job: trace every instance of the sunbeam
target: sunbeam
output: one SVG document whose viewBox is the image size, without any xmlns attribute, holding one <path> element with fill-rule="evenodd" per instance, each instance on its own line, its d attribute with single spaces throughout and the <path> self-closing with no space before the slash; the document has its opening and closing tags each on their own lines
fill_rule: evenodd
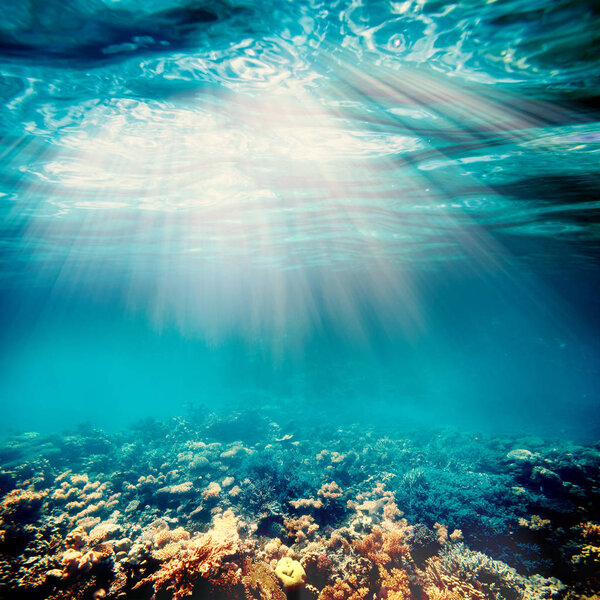
<svg viewBox="0 0 600 600">
<path fill-rule="evenodd" d="M 516 145 L 524 153 L 544 153 L 545 145 L 530 146 L 550 123 L 569 121 L 569 113 L 539 100 L 523 100 L 476 85 L 460 86 L 437 75 L 406 67 L 395 69 L 374 64 L 359 69 L 338 55 L 322 53 L 312 80 L 331 73 L 322 89 L 292 81 L 259 95 L 213 87 L 166 101 L 126 98 L 108 99 L 89 107 L 76 127 L 71 127 L 33 163 L 18 165 L 25 151 L 13 153 L 10 160 L 21 174 L 16 183 L 25 190 L 13 206 L 17 220 L 27 205 L 37 218 L 30 221 L 23 236 L 33 250 L 33 268 L 42 276 L 55 270 L 55 285 L 86 289 L 106 277 L 124 280 L 121 302 L 131 310 L 147 312 L 158 330 L 172 323 L 215 341 L 234 329 L 251 339 L 268 333 L 274 341 L 293 331 L 300 339 L 324 320 L 366 342 L 373 317 L 382 327 L 412 339 L 427 327 L 422 308 L 427 286 L 409 265 L 467 259 L 492 280 L 510 267 L 511 256 L 488 228 L 514 213 L 512 202 L 501 196 L 471 164 L 503 162 L 503 147 Z"/>
</svg>

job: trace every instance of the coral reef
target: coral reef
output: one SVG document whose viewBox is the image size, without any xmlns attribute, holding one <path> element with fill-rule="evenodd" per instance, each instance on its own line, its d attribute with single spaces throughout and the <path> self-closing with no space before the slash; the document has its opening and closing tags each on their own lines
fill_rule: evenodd
<svg viewBox="0 0 600 600">
<path fill-rule="evenodd" d="M 15 600 L 101 599 L 161 600 L 189 598 L 241 600 L 281 600 L 292 597 L 302 600 L 588 600 L 600 594 L 600 448 L 528 437 L 487 437 L 451 431 L 421 431 L 398 438 L 353 426 L 329 430 L 326 424 L 277 423 L 275 415 L 256 413 L 144 423 L 109 436 L 92 428 L 61 436 L 20 435 L 5 439 L 0 450 L 0 597 Z"/>
</svg>

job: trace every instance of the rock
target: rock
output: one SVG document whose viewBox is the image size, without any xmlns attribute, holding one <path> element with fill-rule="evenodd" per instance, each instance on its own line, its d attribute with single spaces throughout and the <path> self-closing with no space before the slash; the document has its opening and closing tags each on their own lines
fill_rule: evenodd
<svg viewBox="0 0 600 600">
<path fill-rule="evenodd" d="M 549 486 L 555 488 L 562 488 L 562 481 L 560 477 L 554 472 L 544 467 L 536 466 L 533 469 L 531 476 L 531 480 L 537 484 L 541 486 Z"/>
</svg>

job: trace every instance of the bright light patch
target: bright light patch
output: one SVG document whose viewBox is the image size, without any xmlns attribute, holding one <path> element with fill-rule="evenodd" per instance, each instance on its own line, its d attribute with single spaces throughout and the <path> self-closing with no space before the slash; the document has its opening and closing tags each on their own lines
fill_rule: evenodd
<svg viewBox="0 0 600 600">
<path fill-rule="evenodd" d="M 281 337 L 292 329 L 311 331 L 326 315 L 360 338 L 366 336 L 365 313 L 412 337 L 423 327 L 419 296 L 425 292 L 407 266 L 415 262 L 466 257 L 498 267 L 503 251 L 481 227 L 475 226 L 469 211 L 482 205 L 462 197 L 473 189 L 500 213 L 504 200 L 468 171 L 470 163 L 500 161 L 502 144 L 495 155 L 481 140 L 485 135 L 515 143 L 530 143 L 539 118 L 531 119 L 532 106 L 524 110 L 415 72 L 363 71 L 347 64 L 338 66 L 339 79 L 319 94 L 293 85 L 276 93 L 245 94 L 213 89 L 184 100 L 154 101 L 113 99 L 89 109 L 81 126 L 59 138 L 56 150 L 25 169 L 29 187 L 20 201 L 24 204 L 42 196 L 43 216 L 55 217 L 33 220 L 28 232 L 31 240 L 52 240 L 53 248 L 40 244 L 40 268 L 63 257 L 59 284 L 75 287 L 107 269 L 128 279 L 124 302 L 149 312 L 159 327 L 174 321 L 187 331 L 198 330 L 218 337 L 235 328 L 253 336 L 268 330 Z M 453 146 L 459 143 L 472 153 L 455 157 Z M 438 143 L 432 147 L 428 132 L 435 122 Z"/>
</svg>

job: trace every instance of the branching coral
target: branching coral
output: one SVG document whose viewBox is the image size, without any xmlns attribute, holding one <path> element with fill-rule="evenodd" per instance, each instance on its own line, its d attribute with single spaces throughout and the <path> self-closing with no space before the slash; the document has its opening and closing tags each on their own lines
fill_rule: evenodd
<svg viewBox="0 0 600 600">
<path fill-rule="evenodd" d="M 354 515 L 351 519 L 350 524 L 351 528 L 358 532 L 368 530 L 375 524 L 379 524 L 385 529 L 391 529 L 397 527 L 396 522 L 398 518 L 402 516 L 402 512 L 398 509 L 393 492 L 386 489 L 384 483 L 379 483 L 370 491 L 358 494 L 355 501 L 349 500 L 347 503 L 348 508 L 354 510 Z"/>
<path fill-rule="evenodd" d="M 428 559 L 424 574 L 426 592 L 433 594 L 445 592 L 457 593 L 459 598 L 478 600 L 486 600 L 491 597 L 541 598 L 554 597 L 564 591 L 564 587 L 558 580 L 539 576 L 527 578 L 518 574 L 515 569 L 500 561 L 494 560 L 484 554 L 471 550 L 462 543 L 444 546 L 439 555 Z"/>
<path fill-rule="evenodd" d="M 31 466 L 0 473 L 4 489 L 15 489 L 0 500 L 0 596 L 13 600 L 91 598 L 98 590 L 107 590 L 110 598 L 151 597 L 180 600 L 193 591 L 195 597 L 235 600 L 284 600 L 284 591 L 275 576 L 276 563 L 285 557 L 300 561 L 306 575 L 306 585 L 298 595 L 305 600 L 518 600 L 593 597 L 600 589 L 597 575 L 600 558 L 600 525 L 580 520 L 597 518 L 589 490 L 598 477 L 596 449 L 580 469 L 581 454 L 564 466 L 537 444 L 535 461 L 561 476 L 566 485 L 550 489 L 561 494 L 537 502 L 544 493 L 538 482 L 544 471 L 518 470 L 503 460 L 511 445 L 502 440 L 481 464 L 437 435 L 427 444 L 440 446 L 437 451 L 419 442 L 363 436 L 359 427 L 335 440 L 301 440 L 286 444 L 278 428 L 279 443 L 272 442 L 275 434 L 251 450 L 238 443 L 191 441 L 189 430 L 173 431 L 168 445 L 141 446 L 122 442 L 110 471 L 109 455 L 90 462 L 82 451 L 80 463 L 63 457 L 57 468 Z M 521 575 L 535 570 L 522 547 L 533 540 L 531 554 L 543 555 L 556 540 L 556 547 L 545 553 L 546 573 L 560 573 L 571 586 L 568 590 L 556 579 Z M 462 533 L 455 526 L 463 527 L 468 543 L 483 552 L 475 552 L 459 542 Z M 233 505 L 245 519 L 239 523 L 228 508 Z M 215 519 L 208 533 L 201 534 L 210 515 Z M 517 534 L 505 539 L 495 534 L 497 529 Z M 315 450 L 329 444 L 329 449 L 315 457 Z M 410 524 L 404 519 L 399 506 L 409 514 Z M 515 498 L 505 504 L 505 492 Z M 510 561 L 510 566 L 490 556 Z"/>
<path fill-rule="evenodd" d="M 573 555 L 571 561 L 575 564 L 593 564 L 600 568 L 600 547 L 587 544 L 582 546 L 578 554 Z"/>
<path fill-rule="evenodd" d="M 109 522 L 102 522 L 94 527 L 89 533 L 89 537 L 92 542 L 99 542 L 103 541 L 116 534 L 122 534 L 122 528 L 118 524 Z"/>
<path fill-rule="evenodd" d="M 97 565 L 102 564 L 112 563 L 113 551 L 109 545 L 99 544 L 93 549 L 86 552 L 82 552 L 74 549 L 70 549 L 64 552 L 61 558 L 61 562 L 63 567 L 64 576 L 74 575 L 78 575 L 89 572 Z"/>
<path fill-rule="evenodd" d="M 321 488 L 317 492 L 319 496 L 326 498 L 338 498 L 342 495 L 342 491 L 335 481 L 331 481 L 333 482 L 323 484 Z"/>
<path fill-rule="evenodd" d="M 600 544 L 600 524 L 591 522 L 585 522 L 581 527 L 583 536 L 586 540 Z"/>
<path fill-rule="evenodd" d="M 369 587 L 361 586 L 355 577 L 350 577 L 347 581 L 337 580 L 332 585 L 324 587 L 318 596 L 318 600 L 365 600 L 369 594 Z"/>
<path fill-rule="evenodd" d="M 395 529 L 388 531 L 384 531 L 381 527 L 375 526 L 368 535 L 355 541 L 354 546 L 358 552 L 380 567 L 393 563 L 397 563 L 401 557 L 408 554 L 408 548 L 404 542 L 404 533 L 402 529 Z"/>
<path fill-rule="evenodd" d="M 380 576 L 380 586 L 379 597 L 389 600 L 411 600 L 411 595 L 408 576 L 405 571 L 395 568 L 387 570 L 380 566 L 379 572 Z"/>
<path fill-rule="evenodd" d="M 318 500 L 301 498 L 301 499 L 289 501 L 289 504 L 296 509 L 304 508 L 308 508 L 308 509 L 312 508 L 319 509 L 323 507 L 323 503 L 319 498 Z"/>
<path fill-rule="evenodd" d="M 226 511 L 223 515 L 215 517 L 213 527 L 205 534 L 195 539 L 190 540 L 178 555 L 174 556 L 165 563 L 161 567 L 156 573 L 138 583 L 135 588 L 147 583 L 152 583 L 155 589 L 167 589 L 172 591 L 174 600 L 179 599 L 192 594 L 195 586 L 202 579 L 213 579 L 216 583 L 223 574 L 219 572 L 226 556 L 233 555 L 240 548 L 240 539 L 237 530 L 237 520 L 231 511 Z"/>
<path fill-rule="evenodd" d="M 314 518 L 309 515 L 303 515 L 296 519 L 290 519 L 285 522 L 286 529 L 288 530 L 288 535 L 298 543 L 312 538 L 319 528 L 318 524 L 314 522 Z"/>
<path fill-rule="evenodd" d="M 485 600 L 486 597 L 481 590 L 476 588 L 473 584 L 460 578 L 457 574 L 441 572 L 438 568 L 437 559 L 429 559 L 425 573 L 425 582 L 424 590 L 430 600 Z"/>
<path fill-rule="evenodd" d="M 547 529 L 551 526 L 551 521 L 547 519 L 543 519 L 538 515 L 532 515 L 528 520 L 522 517 L 518 519 L 519 526 L 527 528 L 533 531 L 538 531 Z"/>
</svg>

